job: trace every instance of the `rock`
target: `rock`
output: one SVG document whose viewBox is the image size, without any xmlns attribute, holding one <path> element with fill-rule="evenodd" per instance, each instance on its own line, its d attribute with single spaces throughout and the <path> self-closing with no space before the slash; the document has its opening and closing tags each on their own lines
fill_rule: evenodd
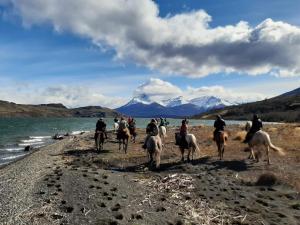
<svg viewBox="0 0 300 225">
<path fill-rule="evenodd" d="M 30 147 L 29 145 L 25 147 L 24 150 L 25 152 L 26 150 L 26 152 L 31 150 L 32 149 L 31 146 Z"/>
</svg>

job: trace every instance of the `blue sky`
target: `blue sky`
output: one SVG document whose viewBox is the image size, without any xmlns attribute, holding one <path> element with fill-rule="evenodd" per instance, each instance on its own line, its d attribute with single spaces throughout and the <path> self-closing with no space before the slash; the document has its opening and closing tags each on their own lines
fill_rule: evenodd
<svg viewBox="0 0 300 225">
<path fill-rule="evenodd" d="M 101 30 L 100 34 L 83 33 L 75 29 L 72 22 L 74 17 L 66 18 L 71 21 L 67 24 L 52 17 L 44 18 L 42 14 L 35 17 L 30 14 L 29 10 L 32 5 L 19 4 L 14 1 L 0 1 L 0 67 L 0 81 L 3 87 L 0 93 L 0 99 L 24 103 L 40 103 L 52 101 L 61 101 L 69 107 L 90 104 L 95 104 L 115 107 L 122 104 L 131 98 L 136 88 L 143 83 L 148 82 L 150 86 L 149 78 L 157 78 L 169 83 L 181 89 L 183 93 L 190 87 L 196 89 L 204 86 L 209 87 L 220 86 L 234 94 L 245 96 L 253 94 L 261 98 L 273 96 L 298 87 L 300 83 L 299 62 L 291 59 L 281 68 L 282 63 L 275 59 L 262 65 L 258 68 L 251 68 L 251 65 L 235 66 L 207 64 L 203 62 L 200 69 L 195 66 L 193 60 L 193 68 L 184 68 L 185 64 L 180 65 L 180 71 L 172 63 L 172 59 L 164 52 L 160 52 L 160 47 L 151 46 L 152 50 L 145 53 L 146 58 L 133 54 L 127 54 L 128 46 L 123 51 L 123 45 L 116 44 L 114 40 L 114 33 L 110 30 L 108 37 L 101 27 L 95 26 Z M 254 0 L 234 0 L 230 1 L 222 0 L 156 0 L 155 4 L 159 10 L 158 18 L 169 18 L 182 14 L 189 14 L 203 9 L 212 19 L 209 23 L 209 29 L 231 25 L 234 26 L 241 21 L 246 21 L 250 27 L 254 28 L 268 18 L 288 24 L 300 29 L 300 0 L 270 0 L 266 1 Z M 288 75 L 274 75 L 270 69 L 265 70 L 261 69 L 265 66 L 272 68 L 273 64 L 276 70 L 289 70 Z M 147 10 L 137 2 L 136 10 Z M 46 0 L 44 6 L 38 5 L 39 10 L 47 10 Z M 203 69 L 210 66 L 219 68 L 214 71 Z M 162 63 L 166 65 L 160 65 L 159 58 L 163 54 Z M 56 92 L 51 96 L 52 88 L 58 88 Z M 193 29 L 185 31 L 186 37 Z M 36 4 L 37 0 L 29 0 L 32 4 Z M 150 61 L 156 59 L 159 60 L 155 64 Z M 80 24 L 80 18 L 76 18 L 76 22 Z M 174 21 L 173 25 L 183 25 Z M 299 34 L 293 30 L 291 35 Z M 299 47 L 299 41 L 293 44 Z M 67 7 L 71 14 L 72 7 Z M 56 24 L 63 29 L 56 29 Z M 193 56 L 184 55 L 185 59 Z M 123 42 L 131 42 L 130 38 Z M 86 1 L 88 8 L 90 1 Z M 95 8 L 94 13 L 99 13 Z M 124 24 L 119 24 L 122 29 Z M 79 92 L 84 92 L 81 97 Z M 153 52 L 159 52 L 156 56 Z M 117 57 L 119 53 L 123 57 Z M 233 70 L 228 72 L 227 68 Z M 294 71 L 292 75 L 289 71 Z"/>
</svg>

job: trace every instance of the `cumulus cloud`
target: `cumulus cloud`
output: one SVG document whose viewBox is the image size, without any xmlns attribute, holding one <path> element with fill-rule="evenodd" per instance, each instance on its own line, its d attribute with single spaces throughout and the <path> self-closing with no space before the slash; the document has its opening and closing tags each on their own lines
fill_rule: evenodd
<svg viewBox="0 0 300 225">
<path fill-rule="evenodd" d="M 89 105 L 96 106 L 102 106 L 111 108 L 115 108 L 119 106 L 124 104 L 127 100 L 126 98 L 118 97 L 112 97 L 103 95 L 96 91 L 84 86 L 69 86 L 63 85 L 55 86 L 51 86 L 44 88 L 35 88 L 28 85 L 21 84 L 17 87 L 15 86 L 12 88 L 9 87 L 0 89 L 0 99 L 14 102 L 22 104 L 33 104 L 56 103 L 61 103 L 68 107 L 72 107 L 89 106 Z"/>
<path fill-rule="evenodd" d="M 250 92 L 252 93 L 235 91 L 230 89 L 225 88 L 222 86 L 204 86 L 196 88 L 192 87 L 187 87 L 186 89 L 182 89 L 174 85 L 169 82 L 158 79 L 151 78 L 151 79 L 139 86 L 134 92 L 133 96 L 142 100 L 146 102 L 157 102 L 161 104 L 165 101 L 180 96 L 183 100 L 188 101 L 198 97 L 207 96 L 212 96 L 217 97 L 232 103 L 242 103 L 256 101 L 266 98 L 266 96 L 260 93 Z"/>
<path fill-rule="evenodd" d="M 134 91 L 133 96 L 143 100 L 147 102 L 151 102 L 154 101 L 159 103 L 164 100 L 167 99 L 173 98 L 175 96 L 181 95 L 182 92 L 180 88 L 168 82 L 155 78 L 150 78 L 148 81 L 137 87 Z"/>
<path fill-rule="evenodd" d="M 160 18 L 158 5 L 154 1 L 148 0 L 116 0 L 112 1 L 100 0 L 29 0 L 25 1 L 15 0 L 0 1 L 8 3 L 9 7 L 14 13 L 22 18 L 24 25 L 28 26 L 45 23 L 52 25 L 57 32 L 67 31 L 91 39 L 96 45 L 115 49 L 117 59 L 124 60 L 131 60 L 139 64 L 164 73 L 177 74 L 199 77 L 221 72 L 230 73 L 234 72 L 255 75 L 270 73 L 276 76 L 300 76 L 300 28 L 283 22 L 267 19 L 254 27 L 243 21 L 233 25 L 214 27 L 210 27 L 211 16 L 202 10 L 193 11 Z"/>
</svg>

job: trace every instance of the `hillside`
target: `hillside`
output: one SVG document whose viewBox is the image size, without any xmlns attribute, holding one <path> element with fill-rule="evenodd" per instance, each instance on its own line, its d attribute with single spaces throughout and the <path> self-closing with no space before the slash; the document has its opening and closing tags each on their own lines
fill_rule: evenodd
<svg viewBox="0 0 300 225">
<path fill-rule="evenodd" d="M 28 105 L 18 104 L 10 102 L 4 101 L 0 101 L 0 118 L 3 117 L 101 117 L 113 117 L 119 115 L 116 111 L 98 106 L 92 106 L 70 109 L 61 104 L 52 104 L 32 105 Z"/>
<path fill-rule="evenodd" d="M 258 114 L 264 121 L 279 122 L 300 122 L 300 88 L 286 93 L 279 96 L 261 101 L 251 103 L 243 104 L 236 106 L 229 106 L 219 110 L 214 110 L 194 116 L 193 118 L 202 119 L 214 119 L 217 114 L 221 114 L 225 119 L 240 120 L 251 120 L 253 113 Z"/>
</svg>

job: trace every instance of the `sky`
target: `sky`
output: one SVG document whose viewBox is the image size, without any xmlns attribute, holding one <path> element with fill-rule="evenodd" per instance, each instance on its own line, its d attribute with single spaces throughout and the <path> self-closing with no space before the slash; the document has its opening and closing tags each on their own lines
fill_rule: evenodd
<svg viewBox="0 0 300 225">
<path fill-rule="evenodd" d="M 28 0 L 24 1 L 12 0 L 0 0 L 0 99 L 25 104 L 35 104 L 60 102 L 69 107 L 92 105 L 98 105 L 115 108 L 126 103 L 134 96 L 147 94 L 160 99 L 182 96 L 189 99 L 205 95 L 214 95 L 230 101 L 241 102 L 255 101 L 275 96 L 299 87 L 300 83 L 300 0 L 177 0 L 110 0 Z"/>
</svg>

